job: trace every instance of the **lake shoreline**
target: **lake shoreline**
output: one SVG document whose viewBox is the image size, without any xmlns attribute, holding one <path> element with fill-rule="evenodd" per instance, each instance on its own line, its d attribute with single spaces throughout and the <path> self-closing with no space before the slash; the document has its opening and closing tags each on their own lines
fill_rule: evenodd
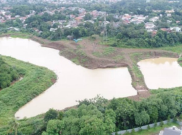
<svg viewBox="0 0 182 135">
<path fill-rule="evenodd" d="M 179 56 L 178 54 L 173 52 L 161 50 L 149 49 L 133 49 L 119 48 L 110 54 L 102 56 L 97 56 L 93 54 L 97 52 L 100 52 L 101 49 L 109 48 L 107 46 L 99 45 L 99 41 L 95 40 L 96 41 L 91 41 L 88 39 L 83 39 L 83 41 L 76 43 L 73 41 L 64 40 L 62 41 L 51 41 L 44 39 L 31 35 L 28 36 L 21 33 L 24 36 L 22 36 L 15 33 L 13 34 L 5 34 L 0 36 L 3 37 L 7 37 L 16 36 L 21 38 L 21 37 L 25 36 L 25 38 L 27 38 L 37 42 L 41 44 L 42 47 L 46 47 L 55 49 L 60 51 L 60 55 L 70 60 L 76 64 L 84 67 L 90 69 L 110 68 L 127 67 L 129 70 L 130 74 L 132 78 L 132 86 L 137 90 L 138 94 L 137 96 L 131 97 L 132 99 L 137 100 L 144 97 L 149 97 L 150 93 L 148 88 L 145 83 L 144 78 L 141 72 L 138 67 L 137 63 L 142 60 L 152 58 L 167 57 L 174 58 L 178 58 Z M 121 55 L 122 59 L 115 59 L 115 57 Z M 93 48 L 93 44 L 95 44 L 99 47 Z M 142 91 L 147 91 L 143 94 L 144 92 Z"/>
</svg>

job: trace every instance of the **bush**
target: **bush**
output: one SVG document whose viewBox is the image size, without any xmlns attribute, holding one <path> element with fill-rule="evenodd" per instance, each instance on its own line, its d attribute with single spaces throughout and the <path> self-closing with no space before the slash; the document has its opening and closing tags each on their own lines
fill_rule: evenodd
<svg viewBox="0 0 182 135">
<path fill-rule="evenodd" d="M 64 116 L 64 112 L 62 111 L 60 111 L 58 117 L 59 120 L 62 120 Z"/>
<path fill-rule="evenodd" d="M 163 127 L 164 124 L 162 120 L 160 123 L 161 128 L 162 127 Z"/>
<path fill-rule="evenodd" d="M 150 125 L 149 126 L 148 124 L 147 129 L 150 129 Z"/>
<path fill-rule="evenodd" d="M 57 119 L 58 115 L 58 112 L 56 110 L 52 109 L 51 109 L 47 112 L 46 113 L 44 119 L 45 122 L 49 122 L 48 121 L 53 119 Z"/>
<path fill-rule="evenodd" d="M 132 128 L 131 134 L 133 135 L 135 132 L 134 128 Z"/>
<path fill-rule="evenodd" d="M 175 123 L 177 122 L 177 118 L 175 116 L 173 119 L 174 124 Z"/>
<path fill-rule="evenodd" d="M 157 122 L 155 120 L 154 127 L 157 127 Z"/>
<path fill-rule="evenodd" d="M 179 119 L 182 120 L 182 114 L 180 114 Z"/>
<path fill-rule="evenodd" d="M 170 116 L 168 116 L 167 121 L 169 124 L 170 122 Z"/>
</svg>

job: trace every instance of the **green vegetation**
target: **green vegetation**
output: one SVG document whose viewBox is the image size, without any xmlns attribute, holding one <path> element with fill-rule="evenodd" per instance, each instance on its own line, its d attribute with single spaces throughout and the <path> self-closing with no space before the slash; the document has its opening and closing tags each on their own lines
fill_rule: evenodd
<svg viewBox="0 0 182 135">
<path fill-rule="evenodd" d="M 0 89 L 6 88 L 7 87 L 11 85 L 11 82 L 16 81 L 20 76 L 20 74 L 23 75 L 23 71 L 19 71 L 15 68 L 17 67 L 12 67 L 7 64 L 3 61 L 1 57 L 0 58 Z"/>
<path fill-rule="evenodd" d="M 6 134 L 7 134 L 7 129 L 6 125 L 10 122 L 10 118 L 13 118 L 16 111 L 21 107 L 44 91 L 54 83 L 55 82 L 52 81 L 56 79 L 56 75 L 51 71 L 45 68 L 41 67 L 35 66 L 31 64 L 19 61 L 15 59 L 8 57 L 1 56 L 2 59 L 9 65 L 13 67 L 15 67 L 19 70 L 24 71 L 24 75 L 22 80 L 7 88 L 3 89 L 0 93 L 0 127 L 1 125 L 0 132 Z M 25 124 L 20 124 L 20 127 L 25 131 L 24 133 L 28 132 L 27 130 L 31 130 L 28 128 L 26 129 L 25 126 L 30 126 L 30 124 L 21 122 Z M 36 121 L 37 122 L 41 121 L 38 117 Z"/>
<path fill-rule="evenodd" d="M 78 108 L 70 109 L 64 112 L 65 113 L 61 112 L 61 119 L 59 119 L 57 111 L 50 111 L 46 114 L 51 114 L 51 119 L 48 123 L 42 135 L 49 135 L 53 134 L 58 135 L 61 133 L 61 135 L 92 135 L 96 134 L 103 135 L 107 135 L 115 131 L 130 129 L 144 125 L 152 123 L 156 123 L 156 121 L 160 121 L 172 118 L 176 119 L 175 117 L 181 115 L 182 107 L 181 109 L 182 101 L 182 91 L 176 90 L 172 95 L 170 91 L 156 93 L 147 99 L 144 99 L 138 102 L 130 100 L 126 98 L 113 99 L 109 101 L 99 96 L 95 98 L 91 99 L 86 99 L 79 102 Z M 140 134 L 144 135 L 150 135 L 151 133 L 155 133 L 159 132 L 162 128 L 167 127 L 174 125 L 179 125 L 175 123 L 170 123 L 165 125 L 161 122 L 160 126 L 152 128 L 148 128 L 148 130 L 143 130 L 132 134 L 136 135 Z M 54 117 L 52 117 L 53 115 L 54 112 Z"/>
<path fill-rule="evenodd" d="M 180 125 L 176 123 L 168 123 L 162 126 L 163 127 L 158 126 L 154 128 L 151 128 L 146 130 L 142 130 L 138 132 L 134 132 L 130 134 L 124 134 L 127 135 L 150 135 L 157 134 L 162 130 L 165 128 L 171 127 L 174 126 L 178 127 Z"/>
<path fill-rule="evenodd" d="M 76 109 L 71 109 L 65 112 L 62 120 L 51 120 L 48 122 L 46 132 L 42 132 L 44 133 L 41 135 L 58 135 L 61 131 L 61 134 L 66 135 L 108 135 L 108 134 L 113 132 L 115 128 L 115 115 L 114 111 L 110 109 L 108 110 L 106 110 L 102 113 L 98 110 L 96 106 L 89 104 L 91 105 L 82 105 Z"/>
<path fill-rule="evenodd" d="M 9 31 L 10 32 L 0 34 L 1 37 L 7 36 L 11 35 L 11 37 L 16 38 L 28 39 L 32 37 L 32 35 L 28 33 L 17 32 L 13 32 Z"/>
<path fill-rule="evenodd" d="M 158 49 L 170 51 L 180 54 L 182 54 L 182 45 L 177 45 L 179 46 L 166 47 L 162 47 Z"/>
</svg>

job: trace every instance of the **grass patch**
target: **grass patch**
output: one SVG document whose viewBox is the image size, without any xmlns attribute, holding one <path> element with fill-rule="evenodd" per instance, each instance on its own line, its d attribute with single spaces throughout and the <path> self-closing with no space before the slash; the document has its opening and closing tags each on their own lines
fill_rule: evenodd
<svg viewBox="0 0 182 135">
<path fill-rule="evenodd" d="M 28 33 L 16 32 L 9 32 L 5 33 L 0 35 L 0 36 L 4 37 L 2 36 L 8 36 L 9 35 L 14 38 L 19 38 L 28 39 L 32 37 L 32 35 Z"/>
<path fill-rule="evenodd" d="M 123 60 L 124 59 L 123 55 L 118 55 L 113 58 L 117 61 Z"/>
<path fill-rule="evenodd" d="M 78 59 L 76 58 L 70 60 L 72 61 L 72 62 L 78 65 L 80 65 L 80 63 Z"/>
<path fill-rule="evenodd" d="M 103 53 L 103 55 L 108 55 L 112 54 L 115 50 L 115 48 L 111 47 L 106 47 L 108 48 L 104 48 Z"/>
<path fill-rule="evenodd" d="M 177 45 L 179 46 L 166 47 L 158 48 L 162 50 L 170 51 L 180 54 L 182 53 L 182 45 Z"/>
<path fill-rule="evenodd" d="M 115 49 L 114 47 L 108 47 L 104 48 L 105 49 L 101 52 L 93 52 L 92 54 L 97 57 L 107 56 L 113 53 L 114 53 Z"/>
<path fill-rule="evenodd" d="M 15 113 L 19 110 L 18 109 L 27 103 L 40 94 L 47 89 L 53 84 L 53 80 L 57 78 L 56 77 L 55 73 L 45 68 L 36 66 L 32 64 L 23 62 L 15 59 L 13 58 L 1 56 L 5 62 L 11 66 L 15 66 L 19 69 L 21 69 L 25 71 L 25 74 L 23 80 L 20 81 L 11 86 L 0 91 L 0 127 L 4 126 L 8 124 L 10 120 L 10 118 L 13 118 Z M 1 129 L 0 131 L 1 133 Z"/>
</svg>

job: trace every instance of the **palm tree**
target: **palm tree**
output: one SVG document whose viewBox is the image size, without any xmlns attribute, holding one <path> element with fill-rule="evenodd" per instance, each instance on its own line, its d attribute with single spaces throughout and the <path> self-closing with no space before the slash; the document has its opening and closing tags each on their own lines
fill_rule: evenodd
<svg viewBox="0 0 182 135">
<path fill-rule="evenodd" d="M 10 128 L 8 132 L 8 134 L 13 131 L 15 132 L 15 135 L 19 134 L 18 133 L 18 130 L 19 124 L 15 118 L 13 118 L 9 123 Z"/>
</svg>

